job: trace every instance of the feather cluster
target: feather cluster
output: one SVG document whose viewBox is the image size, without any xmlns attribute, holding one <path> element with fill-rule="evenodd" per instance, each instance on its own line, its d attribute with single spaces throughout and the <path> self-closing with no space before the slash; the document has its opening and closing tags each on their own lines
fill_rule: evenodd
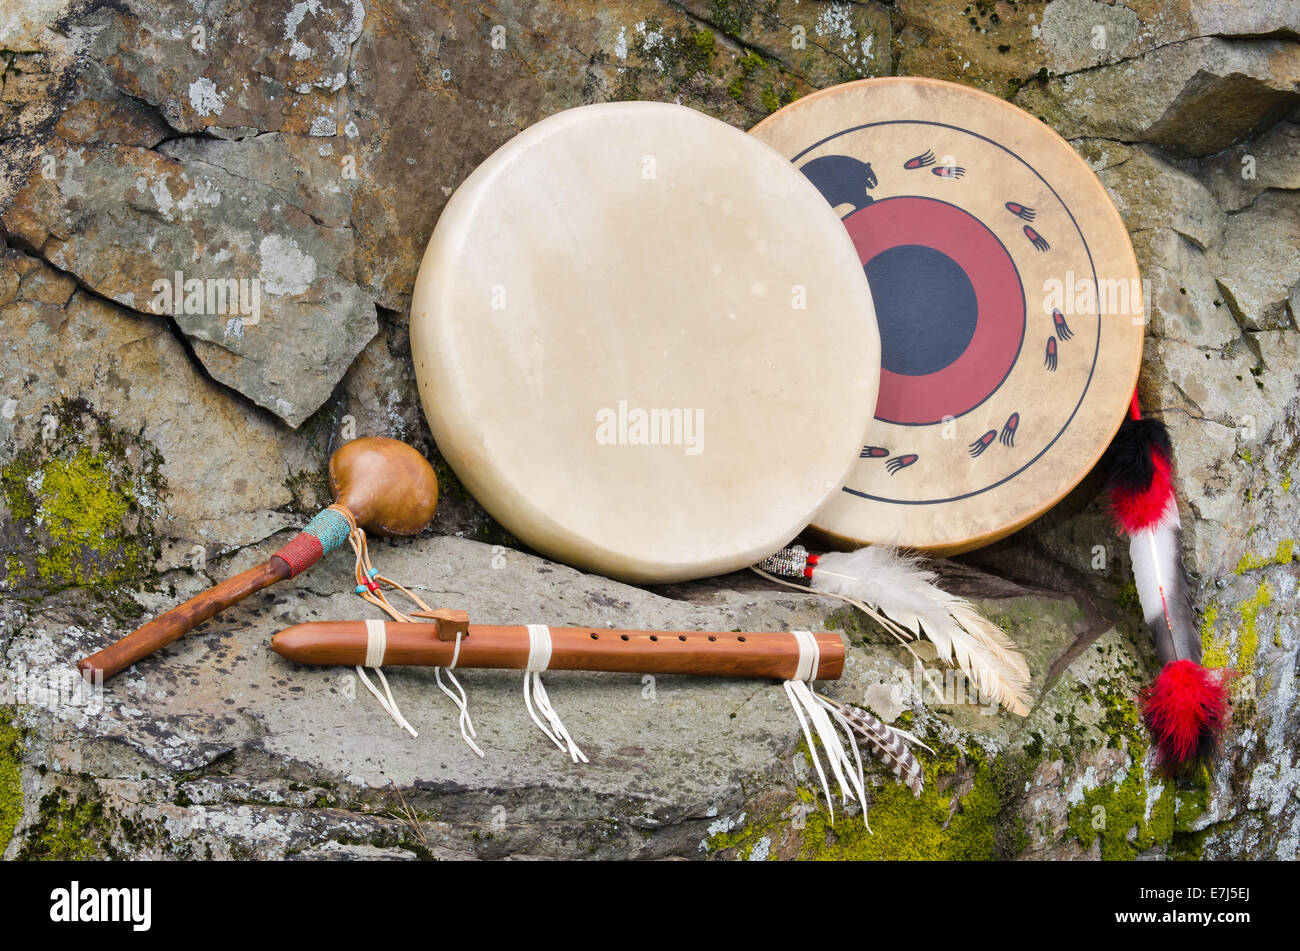
<svg viewBox="0 0 1300 951">
<path fill-rule="evenodd" d="M 870 546 L 846 553 L 831 552 L 818 557 L 809 578 L 811 588 L 865 604 L 874 616 L 884 615 L 883 623 L 891 624 L 894 633 L 915 638 L 924 635 L 934 643 L 942 660 L 954 663 L 968 675 L 985 696 L 991 697 L 1011 712 L 1023 716 L 1028 714 L 1030 675 L 1026 661 L 1003 630 L 980 615 L 967 600 L 947 594 L 935 584 L 936 574 L 924 566 L 923 559 L 888 546 Z"/>
<path fill-rule="evenodd" d="M 1171 458 L 1171 441 L 1165 426 L 1155 418 L 1128 419 L 1121 427 L 1107 452 L 1105 464 L 1113 511 L 1121 527 L 1128 533 L 1147 528 L 1158 522 L 1174 497 Z"/>
<path fill-rule="evenodd" d="M 1202 649 L 1191 589 L 1182 560 L 1181 526 L 1174 487 L 1170 435 L 1158 420 L 1137 417 L 1124 422 L 1109 448 L 1105 462 L 1113 514 L 1120 528 L 1128 535 L 1135 583 L 1146 626 L 1153 639 L 1162 668 L 1154 684 L 1143 694 L 1143 717 L 1155 741 L 1163 768 L 1177 772 L 1205 759 L 1213 753 L 1228 713 L 1227 687 L 1201 665 Z"/>
<path fill-rule="evenodd" d="M 1218 736 L 1226 724 L 1229 706 L 1227 692 L 1222 680 L 1201 665 L 1190 660 L 1178 660 L 1166 665 L 1142 698 L 1144 719 L 1150 731 L 1157 738 L 1162 767 L 1168 771 L 1177 772 L 1210 760 L 1216 752 Z"/>
<path fill-rule="evenodd" d="M 890 726 L 863 709 L 845 704 L 831 698 L 824 698 L 838 711 L 851 728 L 859 743 L 865 746 L 868 752 L 890 770 L 894 776 L 910 789 L 916 797 L 920 796 L 924 787 L 924 775 L 920 765 L 904 740 L 902 732 Z"/>
<path fill-rule="evenodd" d="M 1142 418 L 1125 421 L 1109 448 L 1106 463 L 1112 510 L 1121 529 L 1128 535 L 1135 582 L 1144 616 L 1162 664 L 1182 659 L 1200 662 L 1201 646 L 1191 594 L 1181 556 L 1181 527 L 1173 484 L 1170 440 L 1166 428 L 1157 420 Z"/>
</svg>

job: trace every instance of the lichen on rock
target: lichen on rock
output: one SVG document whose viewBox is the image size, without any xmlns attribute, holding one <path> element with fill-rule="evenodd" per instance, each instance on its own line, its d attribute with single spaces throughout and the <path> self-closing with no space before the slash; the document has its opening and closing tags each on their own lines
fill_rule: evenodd
<svg viewBox="0 0 1300 951">
<path fill-rule="evenodd" d="M 21 768 L 23 739 L 21 730 L 15 722 L 15 707 L 0 706 L 0 856 L 4 855 L 11 839 L 22 818 L 23 810 Z"/>
<path fill-rule="evenodd" d="M 18 450 L 0 469 L 0 488 L 8 515 L 2 530 L 9 539 L 5 588 L 11 593 L 42 594 L 68 587 L 90 587 L 103 591 L 128 582 L 137 584 L 151 573 L 159 548 L 152 528 L 166 493 L 166 483 L 159 473 L 160 458 L 150 446 L 118 431 L 86 401 L 64 399 L 47 415 L 48 423 L 34 442 Z"/>
</svg>

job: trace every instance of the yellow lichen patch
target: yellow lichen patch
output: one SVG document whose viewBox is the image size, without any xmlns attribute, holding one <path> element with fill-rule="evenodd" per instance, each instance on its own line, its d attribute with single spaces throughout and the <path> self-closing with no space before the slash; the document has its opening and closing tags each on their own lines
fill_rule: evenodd
<svg viewBox="0 0 1300 951">
<path fill-rule="evenodd" d="M 111 564 L 117 546 L 111 540 L 130 508 L 131 500 L 120 488 L 115 489 L 106 460 L 83 448 L 70 460 L 52 459 L 42 470 L 38 516 L 53 542 L 37 559 L 38 573 L 49 583 L 65 579 L 77 584 L 86 584 L 95 579 L 86 554 L 94 554 L 96 564 L 109 560 L 105 573 L 114 577 L 120 570 L 120 564 Z"/>
<path fill-rule="evenodd" d="M 1214 631 L 1218 616 L 1218 606 L 1216 602 L 1209 602 L 1202 616 L 1200 632 L 1203 654 L 1202 662 L 1206 667 L 1215 668 L 1228 667 L 1231 662 L 1231 642 L 1227 635 L 1220 636 Z"/>
<path fill-rule="evenodd" d="M 15 726 L 12 708 L 0 708 L 0 856 L 4 853 L 22 816 L 22 793 L 20 767 L 22 739 L 21 731 Z"/>
<path fill-rule="evenodd" d="M 1234 570 L 1236 574 L 1242 575 L 1249 571 L 1256 570 L 1273 565 L 1282 565 L 1291 564 L 1295 559 L 1296 542 L 1292 539 L 1284 539 L 1278 543 L 1276 550 L 1271 556 L 1258 556 L 1248 553 L 1242 556 Z"/>
<path fill-rule="evenodd" d="M 1243 675 L 1253 674 L 1255 658 L 1258 648 L 1258 634 L 1257 625 L 1260 611 L 1272 602 L 1272 591 L 1268 584 L 1264 583 L 1260 585 L 1253 596 L 1240 604 L 1238 610 L 1242 619 L 1242 627 L 1238 642 L 1237 663 L 1236 668 Z"/>
<path fill-rule="evenodd" d="M 1214 629 L 1218 616 L 1218 607 L 1214 602 L 1208 605 L 1202 619 L 1201 636 L 1203 651 L 1202 663 L 1209 668 L 1230 668 L 1242 675 L 1253 674 L 1259 643 L 1258 624 L 1260 611 L 1272 603 L 1272 590 L 1266 581 L 1259 585 L 1254 595 L 1237 605 L 1236 610 L 1241 618 L 1240 628 L 1234 633 L 1217 634 Z"/>
</svg>

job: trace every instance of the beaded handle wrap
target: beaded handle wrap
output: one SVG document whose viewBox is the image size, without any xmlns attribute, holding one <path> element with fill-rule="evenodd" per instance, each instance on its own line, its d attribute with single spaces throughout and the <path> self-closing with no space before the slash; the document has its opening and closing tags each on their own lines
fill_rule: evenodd
<svg viewBox="0 0 1300 951">
<path fill-rule="evenodd" d="M 811 554 L 801 545 L 795 545 L 781 550 L 764 559 L 755 567 L 761 571 L 781 576 L 811 578 L 819 559 L 817 555 Z"/>
</svg>

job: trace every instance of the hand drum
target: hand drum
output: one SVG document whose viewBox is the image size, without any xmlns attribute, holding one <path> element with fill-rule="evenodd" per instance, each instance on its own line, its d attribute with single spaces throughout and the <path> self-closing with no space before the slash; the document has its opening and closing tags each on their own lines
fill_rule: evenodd
<svg viewBox="0 0 1300 951">
<path fill-rule="evenodd" d="M 1074 150 L 1041 121 L 1004 101 L 968 88 L 935 80 L 890 78 L 847 83 L 798 100 L 764 120 L 750 133 L 788 158 L 840 214 L 871 286 L 882 344 L 879 397 L 857 461 L 842 490 L 813 520 L 813 528 L 842 546 L 885 543 L 950 554 L 987 544 L 1014 531 L 1056 504 L 1096 463 L 1123 419 L 1139 371 L 1144 327 L 1142 294 L 1136 262 L 1124 225 L 1098 179 Z M 843 359 L 851 359 L 855 349 L 846 342 Z"/>
<path fill-rule="evenodd" d="M 622 579 L 653 584 L 711 575 L 750 565 L 795 537 L 827 498 L 839 491 L 874 409 L 880 355 L 870 292 L 851 240 L 813 184 L 775 151 L 728 125 L 681 106 L 630 101 L 577 108 L 548 118 L 512 139 L 469 176 L 448 203 L 430 241 L 415 286 L 411 318 L 412 350 L 424 408 L 441 453 L 480 503 L 515 536 L 551 558 Z"/>
</svg>

